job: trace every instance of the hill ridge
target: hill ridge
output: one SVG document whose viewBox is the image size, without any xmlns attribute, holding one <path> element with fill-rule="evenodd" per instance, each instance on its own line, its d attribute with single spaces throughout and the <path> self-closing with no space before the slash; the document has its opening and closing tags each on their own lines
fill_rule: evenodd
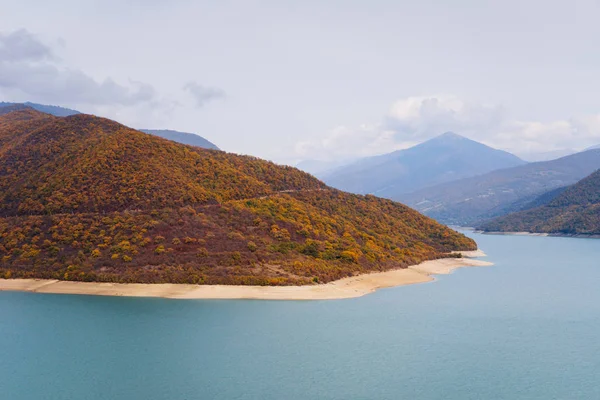
<svg viewBox="0 0 600 400">
<path fill-rule="evenodd" d="M 60 118 L 30 110 L 22 110 L 0 116 L 0 277 L 14 277 L 112 282 L 280 285 L 315 284 L 361 273 L 406 267 L 426 260 L 449 256 L 450 251 L 476 249 L 474 241 L 400 204 L 370 196 L 353 195 L 330 188 L 307 173 L 256 158 L 179 144 L 134 130 L 111 120 L 85 115 Z"/>
<path fill-rule="evenodd" d="M 514 211 L 545 193 L 563 186 L 571 185 L 600 168 L 600 150 L 590 150 L 566 156 L 555 160 L 531 163 L 511 168 L 494 171 L 484 174 L 438 185 L 397 197 L 396 199 L 403 202 L 428 215 L 445 223 L 457 225 L 469 226 L 480 224 L 482 220 L 493 218 Z"/>
<path fill-rule="evenodd" d="M 481 226 L 482 231 L 518 232 L 522 231 L 540 233 L 563 234 L 577 234 L 600 235 L 600 169 L 585 178 L 563 190 L 543 205 L 497 218 Z"/>
</svg>

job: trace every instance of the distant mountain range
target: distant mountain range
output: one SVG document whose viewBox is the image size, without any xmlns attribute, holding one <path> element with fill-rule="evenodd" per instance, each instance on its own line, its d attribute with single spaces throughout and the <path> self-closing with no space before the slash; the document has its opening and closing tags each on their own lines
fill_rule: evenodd
<svg viewBox="0 0 600 400">
<path fill-rule="evenodd" d="M 325 176 L 333 171 L 338 168 L 351 163 L 356 160 L 340 160 L 330 161 L 320 160 L 306 159 L 308 160 L 303 160 L 294 165 L 295 167 L 311 174 L 318 177 Z"/>
<path fill-rule="evenodd" d="M 599 170 L 575 184 L 566 188 L 562 188 L 560 192 L 547 194 L 538 199 L 537 203 L 525 210 L 500 217 L 484 224 L 478 228 L 487 231 L 516 232 L 528 232 L 558 234 L 587 234 L 600 235 L 600 172 Z"/>
<path fill-rule="evenodd" d="M 62 117 L 79 114 L 81 113 L 78 111 L 62 107 L 50 105 L 45 105 L 34 103 L 28 102 L 20 103 L 0 102 L 0 108 L 2 107 L 19 105 L 21 104 L 32 108 L 38 111 L 53 115 L 55 116 Z"/>
<path fill-rule="evenodd" d="M 145 133 L 150 134 L 157 136 L 180 143 L 199 147 L 203 148 L 216 150 L 220 150 L 215 144 L 200 136 L 192 133 L 181 132 L 173 130 L 160 130 L 144 129 L 140 129 L 140 131 Z"/>
<path fill-rule="evenodd" d="M 329 173 L 319 176 L 329 185 L 345 191 L 364 194 L 368 193 L 392 199 L 402 198 L 401 195 L 434 185 L 482 174 L 490 171 L 522 165 L 526 162 L 507 152 L 494 149 L 451 132 L 447 133 L 405 150 L 401 150 L 379 156 L 361 159 L 353 163 L 336 169 Z"/>
<path fill-rule="evenodd" d="M 431 187 L 395 198 L 444 223 L 467 226 L 522 209 L 544 193 L 573 184 L 600 168 L 600 150 L 590 150 L 555 160 L 528 164 L 512 168 L 494 171 L 486 174 Z"/>
<path fill-rule="evenodd" d="M 180 143 L 209 149 L 220 150 L 215 144 L 196 134 L 176 131 L 172 130 L 164 130 L 142 129 L 140 131 Z M 24 107 L 28 107 L 44 113 L 59 117 L 64 117 L 81 114 L 81 112 L 74 110 L 57 106 L 40 104 L 28 102 L 20 103 L 0 102 L 0 115 Z"/>
</svg>

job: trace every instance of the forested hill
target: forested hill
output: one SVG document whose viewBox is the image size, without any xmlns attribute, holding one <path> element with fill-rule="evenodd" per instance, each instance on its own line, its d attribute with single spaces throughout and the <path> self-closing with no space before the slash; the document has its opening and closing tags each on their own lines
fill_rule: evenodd
<svg viewBox="0 0 600 400">
<path fill-rule="evenodd" d="M 254 158 L 201 149 L 171 142 L 129 128 L 107 119 L 82 114 L 59 118 L 29 110 L 4 115 L 0 123 L 0 141 L 3 155 L 0 163 L 0 215 L 78 212 L 103 212 L 214 203 L 230 200 L 263 196 L 277 191 L 326 188 L 324 184 L 308 174 L 291 167 L 284 167 Z"/>
<path fill-rule="evenodd" d="M 561 234 L 587 234 L 600 235 L 600 170 L 588 177 L 565 189 L 545 205 L 500 217 L 485 224 L 481 228 L 487 231 L 522 232 L 531 232 Z"/>
<path fill-rule="evenodd" d="M 324 282 L 358 273 L 401 267 L 444 256 L 453 250 L 467 250 L 477 248 L 472 240 L 400 204 L 370 196 L 353 195 L 331 189 L 309 174 L 255 158 L 178 144 L 128 128 L 113 121 L 82 114 L 60 118 L 23 108 L 0 117 L 0 276 L 46 278 L 95 281 L 251 284 L 285 285 Z"/>
</svg>

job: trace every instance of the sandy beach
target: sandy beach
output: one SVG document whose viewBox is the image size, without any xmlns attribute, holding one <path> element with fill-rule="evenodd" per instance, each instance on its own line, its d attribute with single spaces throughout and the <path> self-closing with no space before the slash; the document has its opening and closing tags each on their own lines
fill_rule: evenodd
<svg viewBox="0 0 600 400">
<path fill-rule="evenodd" d="M 340 299 L 360 297 L 383 288 L 429 282 L 434 280 L 433 275 L 450 274 L 453 270 L 463 267 L 489 266 L 493 263 L 470 258 L 485 256 L 481 251 L 463 253 L 465 258 L 451 258 L 428 261 L 408 268 L 361 275 L 346 278 L 325 284 L 305 286 L 239 286 L 217 285 L 159 284 L 130 284 L 27 279 L 0 279 L 0 291 L 21 291 L 43 293 L 137 297 L 157 297 L 175 299 L 253 299 L 276 300 L 317 300 Z"/>
</svg>

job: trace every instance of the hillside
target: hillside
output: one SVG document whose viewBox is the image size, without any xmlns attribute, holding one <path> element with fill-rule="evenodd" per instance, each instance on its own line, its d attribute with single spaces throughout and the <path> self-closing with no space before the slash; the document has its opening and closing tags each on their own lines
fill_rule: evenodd
<svg viewBox="0 0 600 400">
<path fill-rule="evenodd" d="M 560 234 L 587 234 L 600 235 L 600 170 L 567 188 L 544 205 L 494 219 L 480 227 L 483 231 L 524 232 L 530 232 Z"/>
<path fill-rule="evenodd" d="M 432 187 L 406 195 L 400 196 L 395 199 L 411 206 L 423 213 L 445 223 L 468 226 L 520 209 L 543 194 L 555 189 L 573 184 L 600 168 L 600 150 L 591 150 L 550 161 L 533 163 L 517 167 L 491 172 L 487 174 Z"/>
<path fill-rule="evenodd" d="M 157 136 L 183 144 L 191 145 L 208 149 L 219 150 L 219 149 L 215 144 L 200 136 L 192 133 L 181 132 L 172 130 L 160 130 L 144 129 L 140 129 L 140 131 L 145 133 L 150 134 Z"/>
<path fill-rule="evenodd" d="M 320 177 L 329 185 L 345 191 L 364 194 L 369 193 L 382 197 L 394 199 L 400 195 L 438 184 L 472 176 L 503 168 L 526 164 L 523 160 L 509 153 L 494 149 L 456 134 L 449 132 L 411 148 L 379 156 L 362 159 L 344 167 L 339 168 Z"/>
<path fill-rule="evenodd" d="M 89 281 L 283 285 L 325 282 L 359 273 L 402 267 L 445 256 L 451 251 L 473 249 L 477 246 L 472 240 L 400 204 L 370 196 L 358 196 L 331 189 L 315 178 L 294 168 L 281 166 L 254 158 L 178 144 L 128 128 L 113 121 L 83 114 L 60 118 L 25 108 L 0 117 L 0 276 L 46 278 Z"/>
</svg>

